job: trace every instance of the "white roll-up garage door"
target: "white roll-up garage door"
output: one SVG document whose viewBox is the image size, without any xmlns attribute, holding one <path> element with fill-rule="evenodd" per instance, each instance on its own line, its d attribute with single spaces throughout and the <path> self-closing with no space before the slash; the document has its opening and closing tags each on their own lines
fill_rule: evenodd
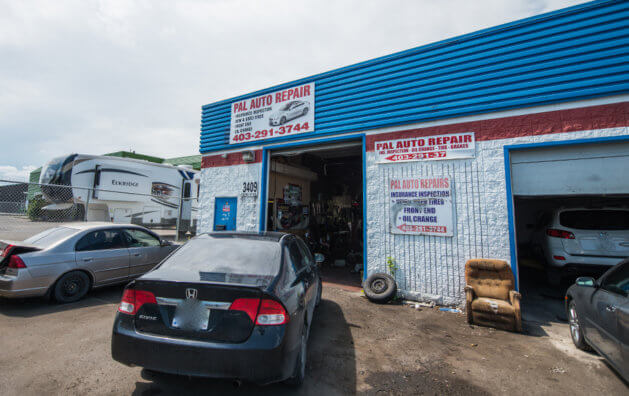
<svg viewBox="0 0 629 396">
<path fill-rule="evenodd" d="M 514 195 L 525 196 L 601 195 L 616 194 L 629 194 L 629 142 L 581 144 L 553 146 L 524 150 L 515 150 L 510 153 L 512 177 L 512 190 Z"/>
</svg>

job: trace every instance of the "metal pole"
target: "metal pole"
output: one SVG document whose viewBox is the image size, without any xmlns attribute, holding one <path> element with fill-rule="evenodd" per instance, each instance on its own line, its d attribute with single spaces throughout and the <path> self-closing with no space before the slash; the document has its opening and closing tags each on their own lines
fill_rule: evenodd
<svg viewBox="0 0 629 396">
<path fill-rule="evenodd" d="M 178 213 L 176 224 L 176 232 L 175 241 L 177 242 L 179 241 L 179 237 L 180 223 L 182 214 L 183 194 L 184 187 L 185 181 L 182 184 L 180 192 L 179 208 Z"/>
<path fill-rule="evenodd" d="M 87 193 L 87 197 L 85 205 L 84 221 L 88 222 L 88 213 L 90 197 L 92 193 L 92 191 L 88 189 Z"/>
</svg>

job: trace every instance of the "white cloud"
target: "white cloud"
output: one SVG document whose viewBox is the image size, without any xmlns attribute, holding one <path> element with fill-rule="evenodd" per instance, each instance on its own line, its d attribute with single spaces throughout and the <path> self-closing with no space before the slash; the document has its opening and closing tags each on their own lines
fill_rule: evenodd
<svg viewBox="0 0 629 396">
<path fill-rule="evenodd" d="M 158 0 L 150 1 L 42 0 L 22 1 L 0 0 L 0 136 L 2 161 L 17 167 L 43 163 L 53 157 L 74 152 L 99 154 L 126 149 L 163 157 L 198 153 L 200 110 L 202 105 L 305 76 L 578 3 L 574 0 L 460 0 L 440 1 L 312 0 L 308 1 L 250 0 Z"/>
<path fill-rule="evenodd" d="M 38 167 L 35 166 L 24 166 L 19 169 L 13 166 L 7 165 L 0 165 L 0 180 L 5 182 L 10 181 L 28 182 L 30 173 Z"/>
</svg>

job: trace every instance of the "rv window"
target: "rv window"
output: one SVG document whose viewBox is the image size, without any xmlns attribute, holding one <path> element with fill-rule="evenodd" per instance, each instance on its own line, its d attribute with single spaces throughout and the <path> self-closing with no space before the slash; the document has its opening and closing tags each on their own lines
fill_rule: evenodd
<svg viewBox="0 0 629 396">
<path fill-rule="evenodd" d="M 76 251 L 85 251 L 104 250 L 125 248 L 123 238 L 121 232 L 118 230 L 100 230 L 98 231 L 90 232 L 78 241 L 75 248 Z"/>
<path fill-rule="evenodd" d="M 124 233 L 126 237 L 128 247 L 147 247 L 160 246 L 160 240 L 146 232 L 141 230 L 135 229 L 125 229 Z"/>
<path fill-rule="evenodd" d="M 184 186 L 184 198 L 190 198 L 191 192 L 191 188 L 190 183 L 185 183 Z"/>
</svg>

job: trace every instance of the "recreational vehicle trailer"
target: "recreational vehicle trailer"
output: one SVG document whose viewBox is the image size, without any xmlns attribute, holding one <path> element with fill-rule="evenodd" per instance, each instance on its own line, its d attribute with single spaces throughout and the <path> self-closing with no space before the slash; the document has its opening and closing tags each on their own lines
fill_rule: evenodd
<svg viewBox="0 0 629 396">
<path fill-rule="evenodd" d="M 76 154 L 52 159 L 43 167 L 40 179 L 43 197 L 52 204 L 45 206 L 45 210 L 68 209 L 74 204 L 88 221 L 111 221 L 117 223 L 130 223 L 148 226 L 173 226 L 181 214 L 180 229 L 185 231 L 196 228 L 196 216 L 200 183 L 200 174 L 190 168 L 155 163 L 136 159 Z"/>
</svg>

